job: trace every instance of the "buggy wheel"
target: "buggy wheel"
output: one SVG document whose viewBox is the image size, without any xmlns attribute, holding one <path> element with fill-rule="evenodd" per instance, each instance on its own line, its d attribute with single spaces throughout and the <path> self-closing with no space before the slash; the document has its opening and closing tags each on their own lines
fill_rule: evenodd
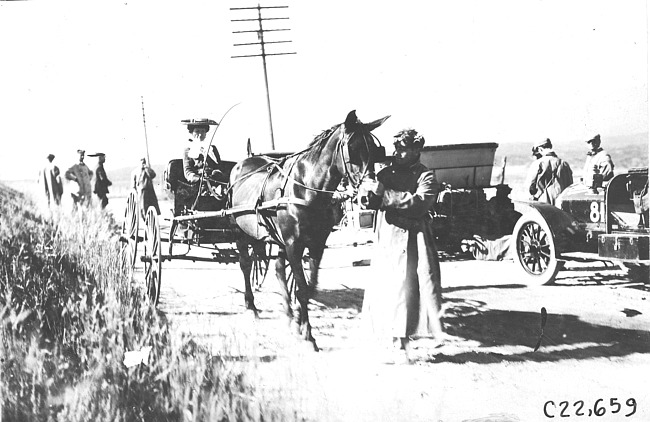
<svg viewBox="0 0 650 422">
<path fill-rule="evenodd" d="M 516 253 L 516 262 L 522 270 L 524 280 L 526 285 L 543 285 L 552 283 L 563 264 L 556 257 L 556 246 L 552 231 L 543 217 L 535 213 L 522 216 L 517 223 L 513 232 L 514 249 Z"/>
<path fill-rule="evenodd" d="M 154 306 L 158 304 L 160 296 L 162 262 L 161 255 L 161 240 L 160 227 L 157 212 L 153 206 L 148 208 L 145 220 L 144 249 L 144 255 L 142 259 L 144 263 L 146 287 L 148 296 Z"/>
<path fill-rule="evenodd" d="M 126 270 L 132 271 L 135 265 L 137 256 L 137 249 L 139 225 L 138 203 L 136 191 L 131 191 L 128 196 L 125 210 L 125 214 L 120 238 L 121 242 L 121 250 L 122 262 Z"/>
<path fill-rule="evenodd" d="M 252 288 L 256 291 L 260 291 L 262 285 L 266 278 L 269 269 L 271 246 L 265 243 L 264 246 L 263 255 L 258 254 L 254 247 L 251 245 L 248 246 L 249 250 L 249 254 L 252 260 L 251 281 Z"/>
<path fill-rule="evenodd" d="M 172 221 L 169 232 L 168 247 L 168 253 L 170 257 L 173 256 L 173 248 L 175 239 L 175 235 L 178 228 L 178 223 L 176 220 L 172 220 Z"/>
</svg>

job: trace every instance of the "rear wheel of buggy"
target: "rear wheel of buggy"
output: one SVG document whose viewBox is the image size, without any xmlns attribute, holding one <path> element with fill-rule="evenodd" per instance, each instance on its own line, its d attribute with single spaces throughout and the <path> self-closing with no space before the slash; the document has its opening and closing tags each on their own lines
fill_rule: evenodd
<svg viewBox="0 0 650 422">
<path fill-rule="evenodd" d="M 147 290 L 147 294 L 154 307 L 158 304 L 160 296 L 162 263 L 161 250 L 162 248 L 160 226 L 157 212 L 154 207 L 149 207 L 146 214 L 145 221 L 144 248 L 144 255 L 142 259 L 144 263 L 145 275 L 145 285 Z"/>
<path fill-rule="evenodd" d="M 515 262 L 521 269 L 523 281 L 528 285 L 543 285 L 553 283 L 559 271 L 564 264 L 556 258 L 556 246 L 553 234 L 548 224 L 540 214 L 533 212 L 521 217 L 514 228 L 512 242 L 516 254 Z"/>
<path fill-rule="evenodd" d="M 137 251 L 139 224 L 140 219 L 138 209 L 138 201 L 136 191 L 131 191 L 128 196 L 125 210 L 125 214 L 120 238 L 121 244 L 121 250 L 122 262 L 126 270 L 132 271 L 135 265 L 137 257 Z"/>
</svg>

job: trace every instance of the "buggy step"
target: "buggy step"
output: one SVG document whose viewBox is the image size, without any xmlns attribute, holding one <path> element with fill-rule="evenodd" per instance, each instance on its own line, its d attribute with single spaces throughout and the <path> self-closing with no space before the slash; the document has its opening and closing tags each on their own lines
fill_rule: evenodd
<svg viewBox="0 0 650 422">
<path fill-rule="evenodd" d="M 121 235 L 118 240 L 118 241 L 122 243 L 126 243 L 131 239 L 123 235 Z M 144 241 L 144 238 L 141 236 L 137 236 L 135 240 L 139 243 L 140 242 Z"/>
</svg>

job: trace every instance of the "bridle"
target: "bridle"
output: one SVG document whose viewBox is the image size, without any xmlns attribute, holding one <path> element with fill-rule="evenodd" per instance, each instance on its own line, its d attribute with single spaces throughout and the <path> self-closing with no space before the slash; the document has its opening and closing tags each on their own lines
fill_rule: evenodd
<svg viewBox="0 0 650 422">
<path fill-rule="evenodd" d="M 358 172 L 351 171 L 351 165 L 349 150 L 349 142 L 356 133 L 354 131 L 348 134 L 346 133 L 343 139 L 339 143 L 337 147 L 337 156 L 339 152 L 343 161 L 344 175 L 352 186 L 355 192 L 358 190 L 365 177 L 368 175 L 371 162 L 378 161 L 379 155 L 385 156 L 385 150 L 375 135 L 370 132 L 362 133 L 361 135 L 364 141 L 364 144 L 368 153 L 368 159 L 363 168 L 362 172 Z M 373 145 L 372 151 L 368 141 L 368 135 L 369 135 Z M 357 176 L 355 181 L 353 174 Z"/>
</svg>

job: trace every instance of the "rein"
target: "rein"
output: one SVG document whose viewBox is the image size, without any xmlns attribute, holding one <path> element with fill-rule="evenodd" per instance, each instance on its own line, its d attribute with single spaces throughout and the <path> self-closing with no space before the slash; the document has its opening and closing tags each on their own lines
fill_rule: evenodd
<svg viewBox="0 0 650 422">
<path fill-rule="evenodd" d="M 201 190 L 205 177 L 205 171 L 207 166 L 208 156 L 215 136 L 224 119 L 233 108 L 241 103 L 236 103 L 229 108 L 223 115 L 217 124 L 215 130 L 212 135 L 206 151 L 205 152 L 205 156 L 199 181 L 199 187 L 198 191 L 197 196 L 192 206 L 192 209 L 195 209 L 198 203 L 199 198 L 201 194 Z"/>
<path fill-rule="evenodd" d="M 311 146 L 303 150 L 289 155 L 278 161 L 272 159 L 272 161 L 263 165 L 257 169 L 239 178 L 231 185 L 227 188 L 227 195 L 231 192 L 235 185 L 242 182 L 258 173 L 267 172 L 269 176 L 276 169 L 285 179 L 284 187 L 289 180 L 294 184 L 310 191 L 332 195 L 336 193 L 336 190 L 319 189 L 314 187 L 308 186 L 301 182 L 291 175 L 294 166 L 300 158 L 300 156 L 311 150 L 315 146 Z M 369 157 L 368 163 L 366 162 L 362 172 L 352 172 L 350 168 L 350 159 L 348 146 L 349 140 L 356 134 L 354 132 L 342 138 L 338 141 L 335 152 L 334 160 L 338 159 L 339 153 L 343 162 L 343 167 L 345 172 L 344 176 L 349 180 L 355 192 L 357 192 L 363 180 L 369 172 L 371 152 L 367 136 L 368 134 L 378 142 L 377 137 L 370 132 L 362 134 L 363 138 Z M 297 157 L 288 170 L 284 168 L 284 164 L 288 159 Z M 297 205 L 309 206 L 306 203 L 298 202 Z M 358 178 L 352 176 L 361 174 Z M 261 205 L 258 199 L 258 206 Z"/>
</svg>

